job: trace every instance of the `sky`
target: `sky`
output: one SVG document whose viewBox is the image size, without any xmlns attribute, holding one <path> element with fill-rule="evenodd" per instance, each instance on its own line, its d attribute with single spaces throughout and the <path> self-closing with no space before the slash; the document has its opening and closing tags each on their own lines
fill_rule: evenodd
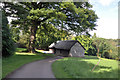
<svg viewBox="0 0 120 80">
<path fill-rule="evenodd" d="M 97 23 L 98 27 L 97 25 L 96 28 L 98 30 L 91 31 L 90 33 L 92 36 L 95 32 L 98 38 L 99 37 L 110 39 L 118 39 L 118 3 L 120 0 L 89 0 L 90 4 L 94 5 L 93 6 L 93 8 L 92 8 L 95 12 L 99 18 L 96 23 Z"/>
</svg>

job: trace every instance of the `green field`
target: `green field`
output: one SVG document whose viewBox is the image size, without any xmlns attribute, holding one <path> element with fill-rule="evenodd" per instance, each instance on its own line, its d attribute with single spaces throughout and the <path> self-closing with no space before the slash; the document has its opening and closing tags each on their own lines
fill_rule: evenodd
<svg viewBox="0 0 120 80">
<path fill-rule="evenodd" d="M 71 57 L 67 57 L 63 59 L 56 61 L 52 64 L 52 69 L 56 78 L 118 78 L 118 61 L 115 60 L 105 59 L 103 57 L 99 64 L 92 73 L 91 69 L 92 71 L 92 69 L 97 63 L 99 59 L 95 56 L 85 56 L 85 58 Z"/>
<path fill-rule="evenodd" d="M 51 54 L 47 54 L 41 53 L 40 52 L 37 54 L 30 53 L 20 52 L 25 50 L 27 49 L 21 48 L 17 48 L 17 50 L 15 54 L 15 55 L 12 56 L 7 58 L 3 58 L 2 61 L 2 76 L 3 78 L 11 72 L 15 70 L 25 64 L 33 61 L 44 59 L 48 57 L 51 57 L 55 55 Z"/>
</svg>

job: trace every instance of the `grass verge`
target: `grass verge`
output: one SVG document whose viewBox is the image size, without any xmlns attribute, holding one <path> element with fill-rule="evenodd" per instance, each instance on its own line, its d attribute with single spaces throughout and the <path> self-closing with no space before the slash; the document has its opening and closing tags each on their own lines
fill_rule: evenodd
<svg viewBox="0 0 120 80">
<path fill-rule="evenodd" d="M 118 78 L 118 61 L 114 60 L 106 59 L 102 59 L 98 66 L 97 66 L 93 72 L 91 71 L 93 67 L 97 64 L 98 60 L 97 57 L 93 56 L 86 56 L 85 58 L 71 57 L 69 57 L 62 59 L 59 60 L 54 62 L 52 65 L 52 67 L 54 74 L 56 78 Z"/>
</svg>

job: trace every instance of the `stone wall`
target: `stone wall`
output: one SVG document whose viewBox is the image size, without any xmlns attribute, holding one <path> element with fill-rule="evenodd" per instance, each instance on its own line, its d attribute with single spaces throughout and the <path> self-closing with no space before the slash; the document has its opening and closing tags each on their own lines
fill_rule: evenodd
<svg viewBox="0 0 120 80">
<path fill-rule="evenodd" d="M 69 51 L 68 50 L 56 49 L 56 54 L 54 55 L 61 56 L 67 57 L 69 55 Z"/>
<path fill-rule="evenodd" d="M 78 42 L 74 44 L 70 51 L 70 56 L 77 57 L 84 57 L 84 53 L 85 51 L 83 47 L 82 47 Z"/>
</svg>

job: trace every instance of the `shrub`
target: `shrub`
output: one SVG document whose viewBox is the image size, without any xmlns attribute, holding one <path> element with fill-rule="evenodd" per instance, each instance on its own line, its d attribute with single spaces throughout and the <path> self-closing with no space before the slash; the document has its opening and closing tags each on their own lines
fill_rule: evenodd
<svg viewBox="0 0 120 80">
<path fill-rule="evenodd" d="M 29 34 L 25 33 L 27 34 L 21 35 L 20 34 L 20 38 L 18 42 L 17 41 L 17 46 L 20 48 L 24 48 L 28 47 L 29 42 L 28 44 L 29 40 Z"/>
<path fill-rule="evenodd" d="M 110 57 L 109 53 L 107 52 L 105 52 L 103 56 L 104 56 L 104 57 L 109 59 Z"/>
<path fill-rule="evenodd" d="M 14 41 L 12 39 L 12 34 L 10 33 L 10 29 L 9 29 L 7 17 L 6 17 L 4 12 L 2 12 L 2 55 L 3 57 L 7 57 L 11 55 L 15 52 L 15 48 Z"/>
</svg>

